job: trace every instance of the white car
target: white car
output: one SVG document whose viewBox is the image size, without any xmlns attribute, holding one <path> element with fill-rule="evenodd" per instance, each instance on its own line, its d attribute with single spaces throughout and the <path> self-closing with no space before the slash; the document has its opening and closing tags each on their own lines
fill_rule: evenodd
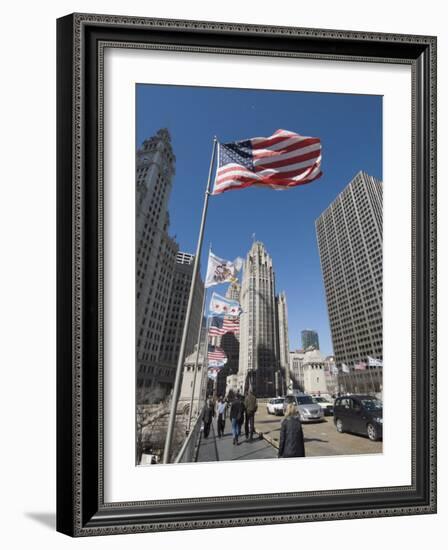
<svg viewBox="0 0 448 550">
<path fill-rule="evenodd" d="M 279 415 L 283 415 L 283 408 L 284 398 L 273 398 L 275 399 L 270 399 L 268 403 L 267 404 L 267 413 L 270 414 Z"/>
<path fill-rule="evenodd" d="M 323 410 L 325 416 L 334 414 L 333 413 L 333 401 L 328 398 L 327 396 L 321 395 L 319 396 L 314 396 L 314 400 L 318 403 Z"/>
</svg>

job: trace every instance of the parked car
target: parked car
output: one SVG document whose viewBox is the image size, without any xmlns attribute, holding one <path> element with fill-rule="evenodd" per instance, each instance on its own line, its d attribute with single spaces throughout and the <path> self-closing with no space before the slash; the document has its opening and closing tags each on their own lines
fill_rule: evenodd
<svg viewBox="0 0 448 550">
<path fill-rule="evenodd" d="M 334 405 L 334 423 L 338 432 L 342 433 L 347 432 L 366 435 L 374 442 L 382 438 L 383 419 L 382 402 L 375 397 L 367 395 L 346 395 L 336 399 Z"/>
<path fill-rule="evenodd" d="M 283 407 L 284 411 L 286 410 L 286 406 L 290 403 L 295 403 L 297 406 L 301 422 L 308 422 L 319 421 L 323 419 L 324 413 L 322 407 L 316 402 L 312 396 L 304 393 L 298 393 L 294 395 L 287 395 L 284 400 Z"/>
<path fill-rule="evenodd" d="M 283 415 L 283 408 L 284 398 L 273 398 L 268 401 L 267 406 L 267 413 L 270 414 L 279 415 Z"/>
<path fill-rule="evenodd" d="M 325 417 L 333 414 L 333 401 L 331 401 L 328 397 L 320 395 L 321 396 L 314 396 L 314 400 L 322 407 Z"/>
</svg>

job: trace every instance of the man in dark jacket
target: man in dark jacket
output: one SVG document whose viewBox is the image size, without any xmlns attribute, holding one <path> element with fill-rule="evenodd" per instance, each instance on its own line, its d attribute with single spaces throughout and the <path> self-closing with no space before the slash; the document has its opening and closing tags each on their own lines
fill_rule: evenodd
<svg viewBox="0 0 448 550">
<path fill-rule="evenodd" d="M 253 440 L 254 428 L 254 422 L 255 414 L 258 408 L 256 396 L 254 394 L 251 390 L 249 390 L 244 402 L 246 413 L 245 431 L 246 439 Z"/>
<path fill-rule="evenodd" d="M 242 427 L 245 422 L 246 415 L 246 411 L 244 403 L 244 396 L 238 393 L 238 397 L 240 401 L 241 405 L 241 412 L 240 417 L 238 422 L 239 426 L 239 434 L 243 433 L 242 432 Z"/>
<path fill-rule="evenodd" d="M 229 417 L 230 417 L 232 427 L 233 443 L 234 445 L 238 445 L 238 439 L 240 434 L 241 420 L 244 414 L 244 405 L 239 394 L 236 395 L 231 404 Z"/>
<path fill-rule="evenodd" d="M 217 425 L 218 437 L 221 438 L 224 434 L 225 425 L 226 411 L 226 404 L 222 396 L 220 396 L 218 402 L 216 406 L 216 411 L 218 415 L 217 421 Z"/>
<path fill-rule="evenodd" d="M 305 447 L 302 426 L 298 414 L 297 408 L 295 404 L 291 403 L 287 407 L 285 413 L 285 419 L 282 421 L 280 435 L 278 458 L 298 457 L 305 457 Z"/>
<path fill-rule="evenodd" d="M 205 405 L 202 420 L 203 418 L 204 432 L 204 438 L 208 438 L 209 433 L 212 420 L 215 415 L 215 409 L 214 404 L 212 399 L 209 399 Z"/>
</svg>

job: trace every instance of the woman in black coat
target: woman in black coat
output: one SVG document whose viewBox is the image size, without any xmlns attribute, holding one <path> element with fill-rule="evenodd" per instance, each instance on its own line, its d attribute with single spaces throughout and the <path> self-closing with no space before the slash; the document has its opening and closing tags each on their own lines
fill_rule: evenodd
<svg viewBox="0 0 448 550">
<path fill-rule="evenodd" d="M 305 457 L 305 449 L 303 432 L 296 405 L 292 403 L 289 403 L 286 408 L 285 417 L 281 425 L 280 440 L 278 458 L 299 457 Z"/>
</svg>

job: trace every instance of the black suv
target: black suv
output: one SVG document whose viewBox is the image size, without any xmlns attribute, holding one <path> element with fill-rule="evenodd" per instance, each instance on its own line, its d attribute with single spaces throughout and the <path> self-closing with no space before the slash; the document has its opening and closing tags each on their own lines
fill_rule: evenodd
<svg viewBox="0 0 448 550">
<path fill-rule="evenodd" d="M 334 423 L 338 432 L 348 432 L 360 434 L 368 436 L 370 440 L 375 441 L 382 438 L 383 417 L 382 410 L 382 402 L 376 398 L 368 395 L 348 395 L 337 398 L 334 403 Z"/>
</svg>

